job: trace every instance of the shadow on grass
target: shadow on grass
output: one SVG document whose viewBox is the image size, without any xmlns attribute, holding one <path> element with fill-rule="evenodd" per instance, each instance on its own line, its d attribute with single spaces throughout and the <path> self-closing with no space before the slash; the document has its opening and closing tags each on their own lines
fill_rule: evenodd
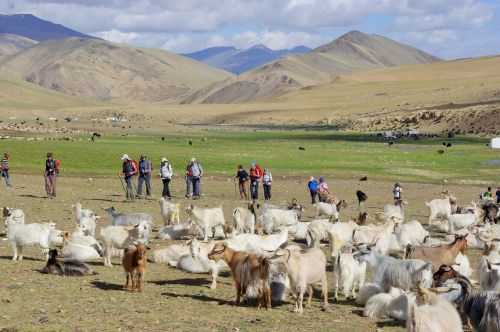
<svg viewBox="0 0 500 332">
<path fill-rule="evenodd" d="M 405 326 L 404 322 L 402 322 L 395 320 L 387 320 L 383 321 L 380 321 L 376 323 L 377 327 L 383 329 L 383 328 L 394 327 L 403 327 Z"/>
<path fill-rule="evenodd" d="M 102 198 L 88 198 L 90 199 L 86 199 L 86 201 L 92 201 L 103 202 L 116 203 L 120 203 L 124 201 L 122 200 L 117 200 Z M 122 196 L 121 194 L 120 198 Z"/>
<path fill-rule="evenodd" d="M 166 296 L 177 298 L 189 298 L 200 301 L 205 302 L 216 302 L 220 305 L 233 305 L 234 303 L 233 301 L 229 301 L 212 297 L 202 294 L 180 294 L 168 292 L 163 292 L 165 293 L 161 293 L 161 295 Z"/>
<path fill-rule="evenodd" d="M 95 287 L 99 289 L 108 291 L 112 290 L 119 291 L 124 291 L 123 285 L 121 284 L 115 284 L 102 281 L 92 281 L 91 284 Z"/>
<path fill-rule="evenodd" d="M 23 256 L 23 260 L 31 261 L 35 261 L 43 263 L 46 261 L 40 258 L 35 258 Z M 12 260 L 12 256 L 0 256 L 0 259 L 7 260 Z M 18 263 L 18 261 L 14 261 L 17 263 Z"/>
<path fill-rule="evenodd" d="M 148 281 L 148 283 L 150 283 L 161 286 L 170 285 L 177 285 L 198 286 L 202 286 L 210 284 L 210 282 L 205 278 L 181 278 L 183 279 L 166 280 L 162 280 Z"/>
<path fill-rule="evenodd" d="M 43 196 L 31 194 L 20 194 L 19 197 L 27 198 L 42 199 L 48 199 L 48 197 L 44 195 Z"/>
</svg>

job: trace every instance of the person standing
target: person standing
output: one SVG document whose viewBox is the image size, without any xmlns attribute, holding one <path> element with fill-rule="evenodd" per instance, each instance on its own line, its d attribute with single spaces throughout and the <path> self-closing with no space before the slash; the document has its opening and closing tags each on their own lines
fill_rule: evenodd
<svg viewBox="0 0 500 332">
<path fill-rule="evenodd" d="M 492 189 L 491 187 L 488 187 L 486 193 L 485 191 L 482 195 L 482 200 L 486 200 L 489 201 L 493 200 L 493 196 Z"/>
<path fill-rule="evenodd" d="M 248 181 L 249 177 L 248 172 L 244 169 L 242 165 L 239 165 L 238 168 L 237 173 L 235 177 L 238 181 L 240 197 L 242 199 L 248 200 L 248 197 L 246 189 L 246 184 Z"/>
<path fill-rule="evenodd" d="M 497 204 L 499 204 L 500 206 L 500 187 L 497 187 L 496 194 L 496 200 Z"/>
<path fill-rule="evenodd" d="M 45 169 L 44 173 L 45 183 L 45 187 L 47 195 L 47 198 L 51 199 L 56 197 L 56 180 L 58 173 L 57 161 L 53 157 L 53 153 L 47 153 L 47 158 L 45 162 Z"/>
<path fill-rule="evenodd" d="M 192 187 L 192 198 L 195 199 L 199 199 L 201 195 L 201 179 L 203 175 L 203 170 L 202 165 L 195 159 L 197 158 L 192 158 L 189 164 L 188 165 L 187 170 L 191 177 Z"/>
<path fill-rule="evenodd" d="M 395 183 L 393 190 L 393 194 L 394 202 L 395 205 L 400 205 L 402 200 L 402 194 L 403 190 L 400 184 L 399 183 Z"/>
<path fill-rule="evenodd" d="M 167 158 L 163 157 L 161 160 L 160 169 L 160 176 L 162 180 L 163 186 L 162 196 L 166 199 L 171 199 L 170 187 L 169 187 L 173 174 L 173 170 L 171 165 Z"/>
<path fill-rule="evenodd" d="M 138 173 L 136 172 L 138 171 L 136 166 L 132 159 L 131 160 L 127 154 L 124 154 L 121 159 L 122 161 L 122 175 L 125 181 L 126 185 L 125 192 L 126 190 L 126 199 L 132 201 L 135 199 L 135 193 L 134 193 L 132 181 L 133 181 L 133 176 Z"/>
<path fill-rule="evenodd" d="M 263 184 L 264 194 L 264 198 L 266 201 L 271 199 L 272 176 L 272 175 L 269 169 L 267 168 L 265 168 L 263 174 Z"/>
<path fill-rule="evenodd" d="M 319 201 L 322 202 L 327 202 L 329 198 L 330 193 L 329 188 L 327 183 L 323 177 L 320 177 L 319 179 L 318 192 Z"/>
<path fill-rule="evenodd" d="M 8 153 L 4 153 L 3 158 L 0 162 L 0 165 L 1 175 L 4 179 L 5 183 L 7 187 L 11 187 L 12 186 L 11 183 L 9 171 L 9 161 L 10 157 Z"/>
<path fill-rule="evenodd" d="M 307 185 L 308 187 L 311 198 L 311 204 L 315 204 L 318 194 L 318 187 L 319 185 L 317 180 L 312 176 L 311 176 Z"/>
<path fill-rule="evenodd" d="M 139 163 L 139 171 L 137 191 L 137 196 L 140 197 L 142 196 L 142 192 L 143 184 L 145 184 L 146 190 L 146 197 L 149 198 L 151 197 L 151 176 L 153 168 L 152 163 L 145 155 L 141 155 Z"/>
<path fill-rule="evenodd" d="M 249 175 L 250 177 L 250 185 L 251 199 L 254 200 L 258 200 L 258 190 L 260 180 L 262 176 L 262 171 L 259 165 L 254 161 L 251 166 Z"/>
</svg>

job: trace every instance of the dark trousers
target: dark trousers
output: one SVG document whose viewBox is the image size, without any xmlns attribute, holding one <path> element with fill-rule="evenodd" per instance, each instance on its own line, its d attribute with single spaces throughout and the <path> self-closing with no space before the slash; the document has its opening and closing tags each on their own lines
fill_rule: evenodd
<svg viewBox="0 0 500 332">
<path fill-rule="evenodd" d="M 263 184 L 264 195 L 264 199 L 266 200 L 270 200 L 271 198 L 271 185 L 265 184 Z"/>
<path fill-rule="evenodd" d="M 170 188 L 169 187 L 171 179 L 165 178 L 166 179 L 162 179 L 163 186 L 162 197 L 164 197 L 171 198 Z"/>
<path fill-rule="evenodd" d="M 192 177 L 193 195 L 193 197 L 199 198 L 201 194 L 201 181 L 200 177 Z"/>
<path fill-rule="evenodd" d="M 142 196 L 142 190 L 144 183 L 146 187 L 146 194 L 147 196 L 151 196 L 151 174 L 140 174 L 138 178 L 137 193 L 138 196 Z"/>
<path fill-rule="evenodd" d="M 259 182 L 256 180 L 251 180 L 250 188 L 251 196 L 252 200 L 258 200 L 258 196 Z"/>
<path fill-rule="evenodd" d="M 48 197 L 51 198 L 56 196 L 56 175 L 54 174 L 46 174 L 45 177 L 45 186 L 46 192 Z"/>
<path fill-rule="evenodd" d="M 239 186 L 240 198 L 245 200 L 248 199 L 246 188 L 246 181 L 244 182 L 239 182 Z"/>
<path fill-rule="evenodd" d="M 11 187 L 11 182 L 9 172 L 10 171 L 6 169 L 1 171 L 1 175 L 4 179 L 7 187 Z"/>
<path fill-rule="evenodd" d="M 310 190 L 311 201 L 313 205 L 314 203 L 315 205 L 316 201 L 318 194 L 317 190 Z"/>
<path fill-rule="evenodd" d="M 124 178 L 126 185 L 126 199 L 129 200 L 134 200 L 135 198 L 135 193 L 134 193 L 132 181 L 133 181 L 133 176 L 125 176 Z"/>
</svg>

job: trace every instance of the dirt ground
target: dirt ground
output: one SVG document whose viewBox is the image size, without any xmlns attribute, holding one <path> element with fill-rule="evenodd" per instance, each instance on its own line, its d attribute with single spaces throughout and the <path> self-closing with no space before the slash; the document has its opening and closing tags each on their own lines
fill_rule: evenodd
<svg viewBox="0 0 500 332">
<path fill-rule="evenodd" d="M 144 293 L 131 293 L 121 290 L 125 277 L 118 259 L 114 268 L 105 268 L 100 261 L 93 264 L 99 275 L 81 278 L 60 277 L 42 274 L 38 272 L 44 265 L 38 248 L 27 249 L 23 263 L 10 261 L 12 251 L 7 242 L 0 240 L 0 331 L 243 331 L 301 331 L 306 330 L 329 331 L 401 331 L 402 327 L 397 322 L 371 321 L 359 315 L 360 308 L 352 302 L 342 301 L 331 305 L 328 313 L 321 310 L 318 296 L 314 299 L 312 308 L 306 308 L 302 316 L 291 312 L 292 304 L 288 303 L 268 311 L 258 311 L 253 307 L 236 307 L 230 304 L 234 297 L 233 281 L 227 273 L 221 278 L 216 290 L 208 289 L 210 276 L 190 274 L 159 264 L 149 264 L 146 276 L 146 284 Z M 160 186 L 159 179 L 154 182 L 155 199 L 139 200 L 133 203 L 124 203 L 118 179 L 93 179 L 60 177 L 58 184 L 58 197 L 52 201 L 44 198 L 43 177 L 30 175 L 13 175 L 14 187 L 11 191 L 0 185 L 0 205 L 21 208 L 26 212 L 27 223 L 54 221 L 60 230 L 74 229 L 71 205 L 78 201 L 104 216 L 103 208 L 114 206 L 120 211 L 136 211 L 152 213 L 157 226 L 161 225 L 158 201 Z M 368 211 L 372 216 L 391 200 L 392 183 L 367 181 L 360 184 L 355 180 L 331 180 L 329 185 L 339 197 L 347 200 L 350 206 L 340 214 L 344 222 L 356 214 L 355 191 L 359 188 L 368 194 Z M 201 206 L 214 206 L 223 204 L 226 220 L 230 220 L 231 209 L 245 203 L 235 198 L 234 182 L 226 178 L 205 178 L 203 182 L 204 197 L 194 203 Z M 423 202 L 439 196 L 442 186 L 414 183 L 403 183 L 404 197 L 409 203 L 406 216 L 425 222 L 428 213 Z M 307 206 L 304 221 L 312 220 L 313 212 L 305 188 L 306 178 L 288 178 L 275 178 L 273 203 L 282 203 L 295 197 Z M 450 189 L 464 205 L 476 198 L 481 188 L 470 186 L 451 186 Z M 178 177 L 173 184 L 174 194 L 183 207 L 190 202 L 183 198 L 184 182 Z M 153 240 L 153 249 L 165 246 L 165 241 Z M 477 257 L 477 252 L 469 251 L 472 257 Z M 477 260 L 472 258 L 473 266 L 477 267 Z M 100 220 L 107 225 L 107 217 Z M 180 221 L 185 220 L 184 212 Z"/>
</svg>

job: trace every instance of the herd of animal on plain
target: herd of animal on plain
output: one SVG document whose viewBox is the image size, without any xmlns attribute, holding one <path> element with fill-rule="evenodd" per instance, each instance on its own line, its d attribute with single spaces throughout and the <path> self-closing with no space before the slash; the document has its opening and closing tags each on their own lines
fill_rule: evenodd
<svg viewBox="0 0 500 332">
<path fill-rule="evenodd" d="M 336 301 L 339 292 L 364 307 L 363 315 L 372 319 L 389 318 L 404 322 L 409 331 L 462 331 L 464 326 L 472 326 L 474 331 L 500 332 L 500 245 L 499 207 L 495 202 L 488 200 L 461 207 L 452 193 L 444 192 L 441 197 L 425 203 L 429 209 L 429 219 L 425 228 L 418 220 L 405 220 L 405 201 L 388 204 L 376 216 L 377 222 L 368 224 L 363 205 L 367 197 L 361 192 L 357 192 L 360 214 L 358 220 L 340 221 L 340 211 L 345 205 L 344 200 L 315 203 L 316 218 L 309 222 L 301 221 L 303 207 L 295 201 L 287 206 L 251 203 L 233 210 L 231 222 L 226 223 L 222 207 L 206 208 L 189 205 L 185 208 L 189 222 L 180 223 L 181 204 L 160 198 L 160 209 L 164 224 L 158 231 L 157 238 L 164 240 L 188 239 L 151 252 L 149 262 L 164 263 L 188 272 L 212 274 L 211 288 L 216 289 L 219 271 L 229 270 L 234 280 L 237 306 L 243 300 L 269 309 L 272 304 L 285 302 L 288 293 L 294 297 L 294 312 L 303 313 L 303 297 L 307 292 L 309 306 L 313 295 L 313 285 L 321 284 L 324 310 L 328 304 L 327 264 L 333 265 L 334 297 Z M 77 228 L 71 233 L 57 230 L 55 223 L 25 224 L 24 211 L 13 208 L 3 208 L 8 239 L 13 248 L 13 260 L 23 260 L 23 247 L 36 245 L 42 248 L 48 259 L 42 272 L 67 276 L 79 276 L 96 274 L 86 262 L 104 258 L 104 266 L 112 266 L 112 257 L 121 257 L 126 276 L 125 289 L 142 292 L 147 264 L 147 252 L 154 223 L 151 215 L 144 213 L 118 213 L 113 207 L 106 210 L 111 223 L 100 227 L 100 233 L 95 232 L 100 216 L 78 203 L 73 206 Z M 471 280 L 472 271 L 465 248 L 483 249 L 479 269 L 479 282 Z M 368 269 L 372 280 L 366 281 Z"/>
</svg>

